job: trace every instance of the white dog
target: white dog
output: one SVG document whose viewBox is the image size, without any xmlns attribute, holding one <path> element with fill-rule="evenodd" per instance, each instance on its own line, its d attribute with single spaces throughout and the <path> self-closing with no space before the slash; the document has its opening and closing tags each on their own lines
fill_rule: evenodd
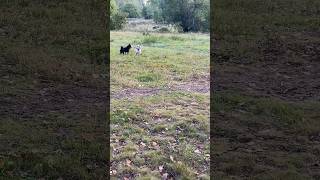
<svg viewBox="0 0 320 180">
<path fill-rule="evenodd" d="M 142 53 L 142 46 L 139 45 L 135 47 L 136 56 L 137 55 L 141 55 Z"/>
</svg>

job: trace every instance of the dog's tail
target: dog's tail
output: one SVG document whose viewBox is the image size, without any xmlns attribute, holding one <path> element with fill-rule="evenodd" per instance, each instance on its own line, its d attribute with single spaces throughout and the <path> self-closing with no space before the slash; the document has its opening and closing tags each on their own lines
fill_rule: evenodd
<svg viewBox="0 0 320 180">
<path fill-rule="evenodd" d="M 124 53 L 123 52 L 123 48 L 124 49 L 122 45 L 120 49 L 120 54 Z"/>
</svg>

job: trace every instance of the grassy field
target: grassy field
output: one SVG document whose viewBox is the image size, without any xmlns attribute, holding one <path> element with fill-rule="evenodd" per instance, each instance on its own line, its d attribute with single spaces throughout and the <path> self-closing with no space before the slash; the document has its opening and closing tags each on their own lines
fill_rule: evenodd
<svg viewBox="0 0 320 180">
<path fill-rule="evenodd" d="M 154 33 L 147 35 L 135 32 L 111 32 L 111 142 L 111 177 L 115 179 L 127 177 L 140 179 L 161 178 L 201 178 L 208 179 L 209 175 L 210 146 L 209 141 L 209 35 L 201 34 L 160 34 Z M 134 52 L 124 56 L 119 54 L 119 48 L 129 43 L 135 45 L 139 44 L 143 45 L 142 56 L 135 56 Z"/>
<path fill-rule="evenodd" d="M 320 123 L 319 105 L 320 68 L 319 64 L 320 54 L 319 44 L 320 26 L 319 1 L 313 0 L 302 1 L 296 0 L 269 0 L 265 1 L 249 0 L 217 0 L 212 3 L 212 19 L 211 54 L 213 69 L 213 84 L 214 94 L 211 98 L 213 111 L 212 147 L 211 166 L 213 179 L 289 179 L 320 179 L 319 156 L 319 141 Z"/>
<path fill-rule="evenodd" d="M 319 62 L 320 48 L 320 5 L 318 0 L 214 0 L 212 14 L 211 56 L 214 70 L 212 75 L 214 94 L 211 98 L 213 112 L 212 153 L 209 157 L 209 36 L 204 34 L 152 34 L 146 37 L 142 33 L 126 32 L 111 32 L 111 91 L 112 101 L 111 124 L 111 175 L 112 179 L 125 178 L 156 179 L 168 177 L 194 179 L 199 178 L 208 179 L 210 162 L 213 179 L 304 179 L 320 179 L 320 117 L 319 113 L 320 85 Z M 105 14 L 105 1 L 55 1 L 13 0 L 0 2 L 0 179 L 106 179 L 109 172 L 107 165 L 107 138 L 105 113 L 107 72 L 103 62 L 106 45 Z M 119 55 L 119 47 L 128 43 L 143 44 L 143 55 L 136 57 L 132 54 L 125 56 Z"/>
<path fill-rule="evenodd" d="M 102 15 L 106 12 L 104 1 L 50 1 L 14 0 L 12 1 L 0 1 L 0 124 L 0 179 L 105 179 L 108 174 L 106 170 L 107 160 L 106 126 L 105 119 L 106 115 L 105 110 L 107 100 L 106 95 L 106 66 L 101 63 L 103 59 L 103 53 L 107 45 L 106 39 L 107 35 L 105 24 L 106 18 Z"/>
</svg>

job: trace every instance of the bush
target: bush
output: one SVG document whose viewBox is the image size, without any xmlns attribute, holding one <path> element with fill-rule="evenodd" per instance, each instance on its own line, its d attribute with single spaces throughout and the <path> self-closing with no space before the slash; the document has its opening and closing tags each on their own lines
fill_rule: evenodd
<svg viewBox="0 0 320 180">
<path fill-rule="evenodd" d="M 128 14 L 128 18 L 136 18 L 140 16 L 140 15 L 137 8 L 132 4 L 127 4 L 125 5 L 120 9 L 123 11 L 123 12 Z"/>
<path fill-rule="evenodd" d="M 118 30 L 123 28 L 126 23 L 127 23 L 126 18 L 127 15 L 125 13 L 117 12 L 112 16 L 111 15 L 110 22 L 110 29 L 113 30 Z"/>
<path fill-rule="evenodd" d="M 143 6 L 142 12 L 142 16 L 146 19 L 152 19 L 153 18 L 153 14 L 151 8 L 148 6 Z"/>
<path fill-rule="evenodd" d="M 155 0 L 150 2 L 150 6 L 153 13 L 153 18 L 156 22 L 161 23 L 166 22 L 164 23 L 170 24 L 175 23 L 173 24 L 178 24 L 182 27 L 184 32 L 191 32 L 189 31 L 195 32 L 200 31 L 209 32 L 210 8 L 210 0 L 201 0 L 197 1 L 193 0 L 182 0 L 184 1 L 178 0 Z"/>
</svg>

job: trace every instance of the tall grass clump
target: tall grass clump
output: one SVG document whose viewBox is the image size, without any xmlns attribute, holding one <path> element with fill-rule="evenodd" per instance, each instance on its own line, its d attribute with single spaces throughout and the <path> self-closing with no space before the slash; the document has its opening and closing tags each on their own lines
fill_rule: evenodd
<svg viewBox="0 0 320 180">
<path fill-rule="evenodd" d="M 151 35 L 147 35 L 149 36 L 144 36 L 142 40 L 141 41 L 142 44 L 151 44 L 156 43 L 160 41 L 160 37 L 159 36 Z"/>
</svg>

